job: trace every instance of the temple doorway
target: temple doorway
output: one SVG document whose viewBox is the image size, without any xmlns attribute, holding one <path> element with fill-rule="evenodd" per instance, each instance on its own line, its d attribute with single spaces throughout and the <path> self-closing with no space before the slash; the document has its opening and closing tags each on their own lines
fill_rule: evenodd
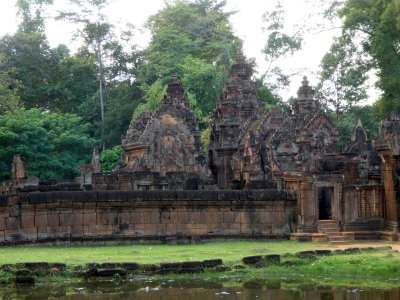
<svg viewBox="0 0 400 300">
<path fill-rule="evenodd" d="M 318 188 L 318 195 L 319 215 L 319 220 L 328 220 L 332 219 L 332 204 L 334 189 L 333 187 L 322 187 Z"/>
</svg>

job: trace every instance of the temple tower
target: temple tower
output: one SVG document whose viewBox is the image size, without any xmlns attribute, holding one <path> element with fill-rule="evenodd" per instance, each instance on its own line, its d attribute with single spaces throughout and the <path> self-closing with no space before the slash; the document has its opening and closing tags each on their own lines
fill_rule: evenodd
<svg viewBox="0 0 400 300">
<path fill-rule="evenodd" d="M 238 138 L 243 126 L 261 112 L 257 98 L 257 87 L 255 82 L 251 80 L 253 71 L 250 65 L 246 63 L 245 58 L 241 52 L 236 57 L 236 62 L 231 68 L 229 75 L 229 82 L 223 87 L 223 97 L 218 101 L 212 125 L 211 139 L 209 154 L 209 164 L 215 181 L 219 187 L 226 188 L 230 187 L 230 184 L 233 179 L 233 174 L 231 162 L 232 157 L 238 148 Z"/>
</svg>

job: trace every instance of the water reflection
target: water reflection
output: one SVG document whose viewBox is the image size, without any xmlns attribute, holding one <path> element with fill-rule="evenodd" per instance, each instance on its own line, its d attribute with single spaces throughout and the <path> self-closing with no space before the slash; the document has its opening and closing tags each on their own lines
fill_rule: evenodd
<svg viewBox="0 0 400 300">
<path fill-rule="evenodd" d="M 77 284 L 58 286 L 4 287 L 0 288 L 0 299 L 42 299 L 100 300 L 111 299 L 176 300 L 211 300 L 215 299 L 234 300 L 308 300 L 312 299 L 321 300 L 400 300 L 400 288 L 388 290 L 360 289 L 355 288 L 347 289 L 334 288 L 323 286 L 317 286 L 309 284 L 295 289 L 288 288 L 287 283 L 278 280 L 270 281 L 260 279 L 244 282 L 233 287 L 224 282 L 194 281 L 149 281 L 117 282 L 113 281 L 105 282 L 86 282 Z"/>
</svg>

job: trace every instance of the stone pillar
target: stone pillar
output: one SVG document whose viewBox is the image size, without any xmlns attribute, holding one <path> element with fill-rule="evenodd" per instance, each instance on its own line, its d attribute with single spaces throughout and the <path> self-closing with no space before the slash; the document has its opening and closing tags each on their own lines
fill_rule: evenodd
<svg viewBox="0 0 400 300">
<path fill-rule="evenodd" d="M 383 158 L 383 162 L 381 166 L 381 170 L 385 191 L 386 206 L 385 212 L 387 223 L 387 229 L 391 231 L 398 232 L 399 228 L 399 218 L 400 216 L 399 211 L 400 209 L 399 204 L 400 200 L 397 181 L 395 170 L 396 162 L 396 156 L 386 155 L 381 158 Z"/>
<path fill-rule="evenodd" d="M 316 222 L 317 220 L 315 212 L 315 205 L 313 197 L 313 184 L 311 178 L 302 178 L 300 185 L 300 195 L 299 199 L 301 220 L 300 219 L 299 230 L 302 232 L 316 232 Z"/>
<path fill-rule="evenodd" d="M 12 178 L 14 186 L 18 186 L 21 182 L 21 180 L 26 180 L 27 176 L 27 171 L 26 173 L 25 167 L 20 155 L 18 154 L 14 154 L 13 158 L 12 171 Z"/>
</svg>

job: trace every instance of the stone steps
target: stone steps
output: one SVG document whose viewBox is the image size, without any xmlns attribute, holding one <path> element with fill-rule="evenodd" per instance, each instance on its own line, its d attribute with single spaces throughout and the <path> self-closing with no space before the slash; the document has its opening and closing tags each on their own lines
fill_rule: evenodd
<svg viewBox="0 0 400 300">
<path fill-rule="evenodd" d="M 342 243 L 350 241 L 351 239 L 349 235 L 343 235 L 339 226 L 338 223 L 332 220 L 320 220 L 321 221 L 318 221 L 317 229 L 318 227 L 318 232 L 325 234 L 326 234 L 328 240 L 332 242 L 338 243 Z"/>
</svg>

